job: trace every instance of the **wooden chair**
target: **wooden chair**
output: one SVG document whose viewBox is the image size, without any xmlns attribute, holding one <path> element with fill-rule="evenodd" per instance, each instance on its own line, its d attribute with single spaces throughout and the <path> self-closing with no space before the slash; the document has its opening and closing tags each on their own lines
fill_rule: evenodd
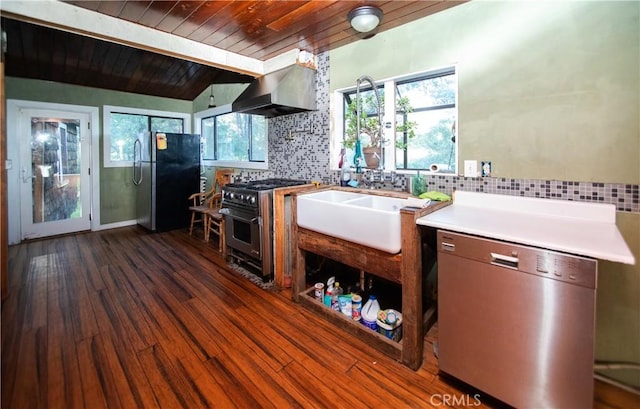
<svg viewBox="0 0 640 409">
<path fill-rule="evenodd" d="M 192 201 L 192 205 L 188 208 L 191 212 L 191 219 L 189 231 L 189 235 L 192 235 L 193 230 L 194 226 L 198 223 L 203 223 L 204 228 L 204 219 L 203 212 L 207 210 L 208 206 L 206 203 L 206 197 L 210 194 L 206 190 L 206 184 L 207 178 L 201 175 L 200 182 L 200 191 L 189 196 L 187 200 Z"/>
<path fill-rule="evenodd" d="M 215 184 L 218 189 L 211 200 L 209 202 L 209 208 L 205 213 L 205 241 L 209 242 L 210 235 L 212 232 L 218 236 L 219 251 L 223 254 L 225 253 L 224 218 L 220 212 L 220 208 L 222 199 L 222 188 L 233 179 L 233 169 L 218 169 L 215 174 Z"/>
<path fill-rule="evenodd" d="M 204 236 L 205 241 L 209 241 L 211 228 L 214 228 L 214 233 L 219 236 L 220 248 L 221 253 L 223 249 L 223 230 L 221 226 L 223 222 L 222 217 L 219 212 L 222 196 L 222 187 L 231 181 L 233 174 L 233 169 L 216 169 L 214 181 L 210 190 L 204 193 L 200 192 L 192 194 L 188 199 L 193 202 L 189 209 L 192 213 L 189 234 L 192 235 L 194 225 L 199 222 L 203 222 Z M 213 221 L 209 220 L 212 217 Z"/>
</svg>

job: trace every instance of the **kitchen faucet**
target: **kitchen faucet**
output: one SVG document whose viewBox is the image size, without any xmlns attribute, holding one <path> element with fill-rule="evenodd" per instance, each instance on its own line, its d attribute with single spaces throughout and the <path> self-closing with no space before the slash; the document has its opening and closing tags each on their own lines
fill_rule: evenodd
<svg viewBox="0 0 640 409">
<path fill-rule="evenodd" d="M 372 87 L 373 92 L 376 98 L 377 103 L 376 108 L 376 113 L 378 117 L 378 131 L 380 138 L 381 154 L 379 158 L 378 172 L 379 170 L 383 176 L 384 172 L 384 141 L 382 124 L 383 118 L 381 110 L 381 102 L 375 82 L 370 76 L 364 75 L 356 79 L 356 136 L 358 141 L 360 138 L 360 111 L 361 107 L 360 92 L 360 84 L 365 81 L 369 83 Z"/>
</svg>

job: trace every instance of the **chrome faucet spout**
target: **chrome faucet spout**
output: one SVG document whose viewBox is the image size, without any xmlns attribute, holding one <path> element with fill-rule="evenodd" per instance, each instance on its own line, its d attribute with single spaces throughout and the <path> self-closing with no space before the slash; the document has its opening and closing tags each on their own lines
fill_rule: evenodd
<svg viewBox="0 0 640 409">
<path fill-rule="evenodd" d="M 378 170 L 384 171 L 384 159 L 385 155 L 383 127 L 383 116 L 381 110 L 382 103 L 374 80 L 370 76 L 364 75 L 356 79 L 356 134 L 357 132 L 356 138 L 360 139 L 360 112 L 361 108 L 360 91 L 361 82 L 368 82 L 371 86 L 376 99 L 376 113 L 378 117 L 378 131 L 380 143 L 380 147 L 381 155 L 377 158 L 379 158 Z"/>
</svg>

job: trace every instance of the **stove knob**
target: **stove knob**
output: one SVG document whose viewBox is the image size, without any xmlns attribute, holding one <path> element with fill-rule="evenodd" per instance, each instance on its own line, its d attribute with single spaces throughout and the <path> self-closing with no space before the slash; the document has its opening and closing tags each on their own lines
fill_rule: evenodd
<svg viewBox="0 0 640 409">
<path fill-rule="evenodd" d="M 256 203 L 256 198 L 255 196 L 251 196 L 249 199 L 249 203 L 253 205 L 254 204 Z"/>
<path fill-rule="evenodd" d="M 244 202 L 244 194 L 238 194 L 237 197 L 238 200 L 242 202 L 243 200 Z"/>
</svg>

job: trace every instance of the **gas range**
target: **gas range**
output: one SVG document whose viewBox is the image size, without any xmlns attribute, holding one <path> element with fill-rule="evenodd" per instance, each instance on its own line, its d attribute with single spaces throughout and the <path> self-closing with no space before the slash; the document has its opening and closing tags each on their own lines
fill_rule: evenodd
<svg viewBox="0 0 640 409">
<path fill-rule="evenodd" d="M 241 265 L 250 266 L 265 282 L 273 278 L 273 190 L 278 188 L 296 186 L 307 184 L 305 180 L 279 179 L 274 178 L 254 181 L 228 184 L 223 187 L 221 211 L 225 220 L 225 232 L 226 252 L 229 257 Z"/>
<path fill-rule="evenodd" d="M 237 206 L 249 209 L 259 207 L 259 198 L 260 192 L 269 191 L 278 188 L 302 185 L 308 183 L 303 180 L 273 178 L 246 182 L 226 184 L 223 189 L 222 207 L 232 207 Z"/>
</svg>

